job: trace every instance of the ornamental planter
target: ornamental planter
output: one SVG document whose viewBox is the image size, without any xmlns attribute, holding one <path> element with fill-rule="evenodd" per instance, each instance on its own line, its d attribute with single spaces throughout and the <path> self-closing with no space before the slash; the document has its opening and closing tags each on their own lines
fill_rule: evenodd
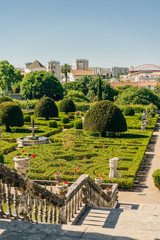
<svg viewBox="0 0 160 240">
<path fill-rule="evenodd" d="M 112 193 L 112 190 L 105 190 L 105 193 L 110 197 Z"/>
<path fill-rule="evenodd" d="M 18 156 L 17 157 L 13 157 L 15 158 L 13 159 L 15 163 L 15 168 L 17 171 L 19 173 L 23 175 L 26 175 L 27 170 L 30 168 L 30 158 L 26 156 L 27 157 Z"/>
<path fill-rule="evenodd" d="M 56 187 L 56 192 L 60 197 L 65 198 L 66 193 L 67 195 L 68 189 L 68 184 L 61 185 L 57 184 Z"/>
<path fill-rule="evenodd" d="M 101 185 L 103 180 L 102 178 L 95 178 L 95 182 L 97 185 Z"/>
</svg>

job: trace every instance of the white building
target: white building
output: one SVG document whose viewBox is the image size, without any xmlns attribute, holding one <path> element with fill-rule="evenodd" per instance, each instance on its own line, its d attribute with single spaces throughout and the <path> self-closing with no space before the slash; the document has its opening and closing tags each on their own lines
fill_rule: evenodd
<svg viewBox="0 0 160 240">
<path fill-rule="evenodd" d="M 25 64 L 25 72 L 27 73 L 37 71 L 43 71 L 41 70 L 46 71 L 46 68 L 37 60 L 34 61 L 34 62 L 30 64 L 28 63 Z"/>
<path fill-rule="evenodd" d="M 127 75 L 129 72 L 129 68 L 125 67 L 114 67 L 116 66 L 112 67 L 112 76 L 117 77 L 119 76 L 117 75 Z"/>
</svg>

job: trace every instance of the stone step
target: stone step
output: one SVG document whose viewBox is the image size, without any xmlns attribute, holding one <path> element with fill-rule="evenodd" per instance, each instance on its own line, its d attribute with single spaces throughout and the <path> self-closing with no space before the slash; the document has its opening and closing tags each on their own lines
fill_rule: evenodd
<svg viewBox="0 0 160 240">
<path fill-rule="evenodd" d="M 30 222 L 26 222 L 13 220 L 12 221 L 8 220 L 0 219 L 0 240 L 44 240 L 92 240 L 131 240 L 156 240 L 160 239 L 160 231 L 158 227 L 156 231 L 145 229 L 145 231 L 140 229 L 133 229 L 123 228 L 115 229 L 100 227 L 79 226 L 67 225 L 40 224 L 34 224 Z"/>
</svg>

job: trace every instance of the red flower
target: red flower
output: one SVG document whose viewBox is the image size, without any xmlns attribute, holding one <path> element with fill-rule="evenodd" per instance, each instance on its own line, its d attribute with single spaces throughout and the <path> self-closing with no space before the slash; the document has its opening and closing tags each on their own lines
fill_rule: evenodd
<svg viewBox="0 0 160 240">
<path fill-rule="evenodd" d="M 108 190 L 107 186 L 106 189 L 107 190 Z"/>
<path fill-rule="evenodd" d="M 81 159 L 84 160 L 84 158 Z"/>
<path fill-rule="evenodd" d="M 64 163 L 60 163 L 60 165 L 64 165 Z"/>
<path fill-rule="evenodd" d="M 100 146 L 103 147 L 103 144 Z"/>
<path fill-rule="evenodd" d="M 80 151 L 80 149 L 77 150 Z"/>
<path fill-rule="evenodd" d="M 82 172 L 80 171 L 79 169 L 78 173 Z"/>
<path fill-rule="evenodd" d="M 60 184 L 58 183 L 60 182 L 56 182 L 56 185 Z"/>
<path fill-rule="evenodd" d="M 63 182 L 66 184 L 68 184 L 68 181 Z"/>
<path fill-rule="evenodd" d="M 76 168 L 73 170 L 76 171 Z"/>
<path fill-rule="evenodd" d="M 99 175 L 96 175 L 96 177 L 99 177 Z"/>
<path fill-rule="evenodd" d="M 65 183 L 64 179 L 62 182 Z"/>
<path fill-rule="evenodd" d="M 24 150 L 21 150 L 21 153 L 24 153 Z"/>
<path fill-rule="evenodd" d="M 72 175 L 72 173 L 69 174 Z"/>
<path fill-rule="evenodd" d="M 102 179 L 105 179 L 103 178 L 105 177 L 101 176 Z"/>
<path fill-rule="evenodd" d="M 30 155 L 32 156 L 30 157 L 35 158 L 35 155 L 33 154 Z"/>
<path fill-rule="evenodd" d="M 76 167 L 76 169 L 79 169 L 79 167 Z"/>
</svg>

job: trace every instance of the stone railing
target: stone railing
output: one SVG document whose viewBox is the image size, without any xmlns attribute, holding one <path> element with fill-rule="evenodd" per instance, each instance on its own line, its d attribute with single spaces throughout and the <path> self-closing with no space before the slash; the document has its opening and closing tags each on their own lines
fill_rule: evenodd
<svg viewBox="0 0 160 240">
<path fill-rule="evenodd" d="M 92 206 L 112 208 L 116 206 L 118 199 L 118 193 L 117 184 L 112 184 L 112 192 L 109 197 L 101 187 L 96 184 L 89 176 L 84 174 L 79 177 L 69 188 L 65 198 L 61 198 L 58 194 L 54 194 L 51 186 L 51 191 L 48 190 L 36 183 L 21 175 L 0 163 L 0 217 L 3 218 L 17 219 L 26 220 L 30 220 L 34 222 L 42 222 L 58 224 L 67 224 L 65 223 L 74 224 L 82 213 L 88 206 Z"/>
</svg>

